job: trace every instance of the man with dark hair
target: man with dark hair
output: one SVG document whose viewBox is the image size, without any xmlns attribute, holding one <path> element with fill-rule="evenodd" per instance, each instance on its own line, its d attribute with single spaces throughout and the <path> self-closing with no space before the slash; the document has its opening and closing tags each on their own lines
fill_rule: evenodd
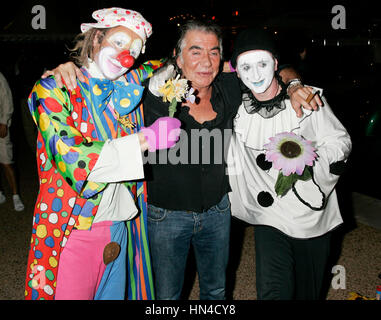
<svg viewBox="0 0 381 320">
<path fill-rule="evenodd" d="M 234 114 L 233 106 L 238 104 L 240 100 L 239 89 L 232 74 L 219 74 L 222 54 L 222 42 L 220 30 L 218 26 L 196 21 L 191 21 L 181 27 L 181 34 L 172 59 L 174 68 L 185 78 L 191 82 L 193 89 L 197 91 L 197 102 L 184 102 L 175 115 L 182 121 L 183 134 L 177 147 L 182 151 L 186 149 L 188 156 L 182 163 L 172 164 L 169 158 L 164 164 L 149 164 L 153 177 L 148 182 L 149 201 L 148 228 L 157 297 L 161 299 L 179 299 L 182 289 L 187 258 L 191 244 L 194 250 L 199 279 L 201 300 L 225 299 L 225 276 L 229 253 L 230 221 L 230 206 L 227 194 L 229 190 L 228 177 L 225 173 L 224 161 L 216 163 L 215 158 L 224 159 L 224 138 L 217 147 L 219 154 L 214 153 L 216 141 L 211 140 L 209 145 L 204 138 L 196 149 L 191 142 L 192 131 L 209 133 L 213 130 L 223 133 L 225 129 L 231 129 L 231 120 Z M 146 124 L 152 123 L 155 119 L 168 113 L 168 106 L 158 97 L 153 94 L 156 85 L 160 86 L 158 80 L 164 76 L 159 72 L 151 84 L 145 100 L 150 109 L 145 112 Z M 211 155 L 209 163 L 202 163 L 205 154 Z M 156 159 L 168 158 L 167 153 L 157 154 Z M 231 92 L 225 89 L 232 87 Z M 200 155 L 195 158 L 196 151 Z"/>
</svg>

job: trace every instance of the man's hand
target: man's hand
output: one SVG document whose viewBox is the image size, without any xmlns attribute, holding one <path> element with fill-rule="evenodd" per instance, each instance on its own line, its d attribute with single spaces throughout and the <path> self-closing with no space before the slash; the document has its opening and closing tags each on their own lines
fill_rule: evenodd
<svg viewBox="0 0 381 320">
<path fill-rule="evenodd" d="M 0 138 L 4 138 L 6 137 L 8 132 L 8 128 L 6 124 L 1 124 L 0 122 Z"/>
<path fill-rule="evenodd" d="M 290 98 L 292 106 L 296 113 L 298 118 L 303 115 L 302 107 L 308 110 L 317 110 L 319 106 L 324 106 L 318 95 L 316 93 L 311 101 L 307 101 L 308 96 L 309 96 L 313 89 L 309 87 L 305 87 L 301 84 L 293 85 L 292 87 L 288 87 L 287 92 Z M 286 67 L 288 68 L 284 68 L 279 72 L 283 82 L 287 84 L 293 80 L 291 79 L 297 80 L 295 79 L 300 79 L 300 75 L 296 71 L 296 70 L 291 67 Z"/>
<path fill-rule="evenodd" d="M 78 67 L 72 62 L 66 62 L 68 63 L 61 64 L 57 67 L 55 69 L 46 71 L 42 76 L 42 78 L 45 78 L 52 75 L 55 77 L 56 83 L 59 88 L 63 88 L 63 81 L 65 82 L 66 86 L 69 90 L 73 90 L 77 87 L 77 83 L 76 79 L 78 78 L 81 81 L 85 81 L 85 79 L 82 73 Z"/>
<path fill-rule="evenodd" d="M 313 88 L 300 85 L 289 89 L 288 92 L 292 106 L 298 117 L 302 117 L 303 114 L 302 107 L 308 110 L 317 110 L 318 108 L 324 106 L 317 92 L 313 96 L 313 98 L 309 101 L 309 97 L 313 90 Z"/>
</svg>

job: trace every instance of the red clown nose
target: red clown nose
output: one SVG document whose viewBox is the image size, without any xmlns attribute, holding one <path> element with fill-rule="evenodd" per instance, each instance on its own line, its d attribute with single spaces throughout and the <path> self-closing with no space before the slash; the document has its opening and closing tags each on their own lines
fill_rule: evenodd
<svg viewBox="0 0 381 320">
<path fill-rule="evenodd" d="M 116 59 L 120 62 L 122 66 L 126 68 L 130 68 L 134 63 L 135 61 L 134 57 L 130 55 L 130 51 L 128 50 L 124 50 L 126 51 L 123 51 L 118 55 Z"/>
</svg>

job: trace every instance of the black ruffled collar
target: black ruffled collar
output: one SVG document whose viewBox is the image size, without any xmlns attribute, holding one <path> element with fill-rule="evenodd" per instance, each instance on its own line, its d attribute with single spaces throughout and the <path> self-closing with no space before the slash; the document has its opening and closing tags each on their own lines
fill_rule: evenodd
<svg viewBox="0 0 381 320">
<path fill-rule="evenodd" d="M 287 86 L 282 80 L 278 73 L 275 73 L 275 76 L 278 82 L 281 86 L 281 92 L 276 96 L 272 99 L 265 101 L 260 101 L 256 99 L 252 92 L 240 79 L 240 83 L 242 94 L 242 101 L 244 105 L 246 111 L 250 114 L 258 113 L 260 115 L 264 118 L 270 118 L 274 116 L 286 108 L 284 101 L 288 98 L 287 91 Z"/>
</svg>

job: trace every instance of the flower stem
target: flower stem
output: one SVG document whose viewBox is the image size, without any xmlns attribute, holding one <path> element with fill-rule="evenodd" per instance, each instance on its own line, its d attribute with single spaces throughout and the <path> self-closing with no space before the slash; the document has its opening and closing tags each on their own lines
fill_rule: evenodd
<svg viewBox="0 0 381 320">
<path fill-rule="evenodd" d="M 170 104 L 169 109 L 169 117 L 174 117 L 174 115 L 176 111 L 177 106 L 177 102 L 176 98 L 173 98 Z"/>
</svg>

